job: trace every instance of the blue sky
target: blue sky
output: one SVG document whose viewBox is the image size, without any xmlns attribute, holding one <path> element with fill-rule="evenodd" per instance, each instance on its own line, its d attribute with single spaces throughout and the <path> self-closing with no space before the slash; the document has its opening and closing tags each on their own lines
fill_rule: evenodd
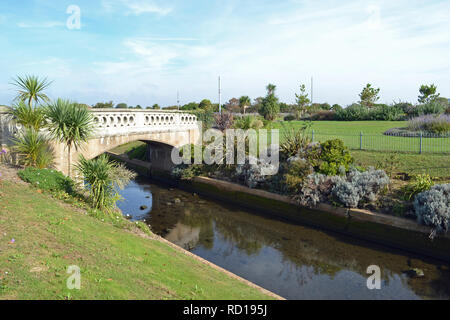
<svg viewBox="0 0 450 320">
<path fill-rule="evenodd" d="M 15 75 L 34 74 L 45 76 L 54 81 L 48 93 L 52 98 L 63 97 L 90 104 L 102 101 L 126 102 L 130 105 L 174 105 L 178 89 L 183 103 L 207 98 L 217 102 L 217 76 L 223 76 L 223 100 L 248 94 L 252 99 L 265 94 L 265 85 L 270 82 L 278 85 L 277 94 L 283 101 L 294 102 L 299 85 L 304 82 L 309 89 L 310 77 L 314 76 L 314 100 L 320 102 L 339 103 L 345 105 L 357 100 L 362 87 L 369 82 L 381 89 L 381 102 L 404 101 L 416 101 L 420 83 L 435 83 L 442 96 L 450 97 L 450 1 L 403 1 L 289 0 L 285 1 L 267 0 L 193 0 L 189 1 L 119 0 L 80 1 L 72 0 L 2 0 L 0 4 L 0 104 L 10 104 L 14 96 L 14 88 L 9 84 Z M 80 30 L 68 29 L 66 22 L 70 15 L 65 12 L 71 4 L 80 7 L 81 25 Z"/>
</svg>

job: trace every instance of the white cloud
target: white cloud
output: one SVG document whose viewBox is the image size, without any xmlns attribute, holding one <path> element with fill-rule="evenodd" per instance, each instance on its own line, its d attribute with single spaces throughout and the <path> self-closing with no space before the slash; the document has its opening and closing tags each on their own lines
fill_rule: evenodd
<svg viewBox="0 0 450 320">
<path fill-rule="evenodd" d="M 20 28 L 51 28 L 65 26 L 64 22 L 56 21 L 45 21 L 47 22 L 33 23 L 20 22 L 16 25 Z"/>
<path fill-rule="evenodd" d="M 163 16 L 169 14 L 173 8 L 160 6 L 152 1 L 144 0 L 139 1 L 137 0 L 120 0 L 119 2 L 115 1 L 107 0 L 103 0 L 102 5 L 106 11 L 116 11 L 118 10 L 117 6 L 121 6 L 126 8 L 125 14 L 130 15 L 128 14 L 139 15 L 147 13 L 156 14 Z"/>
</svg>

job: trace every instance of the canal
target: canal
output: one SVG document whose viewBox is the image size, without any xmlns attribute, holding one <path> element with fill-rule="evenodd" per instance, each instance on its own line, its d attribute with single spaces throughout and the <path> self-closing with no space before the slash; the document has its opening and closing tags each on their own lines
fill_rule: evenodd
<svg viewBox="0 0 450 320">
<path fill-rule="evenodd" d="M 288 299 L 450 299 L 450 265 L 344 236 L 284 221 L 224 203 L 202 197 L 195 194 L 176 189 L 139 177 L 120 192 L 125 200 L 117 203 L 124 215 L 130 215 L 132 220 L 144 220 L 150 225 L 153 232 L 203 258 Z M 372 265 L 380 266 L 381 273 L 381 289 L 368 290 L 367 285 L 367 268 Z M 414 269 L 420 269 L 424 272 L 424 277 L 413 277 L 410 271 Z M 141 206 L 148 207 L 141 211 Z"/>
</svg>

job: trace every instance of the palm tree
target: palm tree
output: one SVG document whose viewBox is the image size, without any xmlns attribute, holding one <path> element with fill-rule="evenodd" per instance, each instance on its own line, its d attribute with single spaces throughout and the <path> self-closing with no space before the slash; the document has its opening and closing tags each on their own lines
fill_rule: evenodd
<svg viewBox="0 0 450 320">
<path fill-rule="evenodd" d="M 267 92 L 268 90 L 268 95 L 274 94 L 274 93 L 276 89 L 276 85 L 272 84 L 269 83 L 266 88 Z"/>
<path fill-rule="evenodd" d="M 54 138 L 67 146 L 68 150 L 68 175 L 71 176 L 71 152 L 72 148 L 79 149 L 83 143 L 86 143 L 92 135 L 94 128 L 93 116 L 88 109 L 68 100 L 58 99 L 55 103 L 48 105 L 45 112 L 46 117 L 48 120 L 48 126 L 49 131 Z"/>
<path fill-rule="evenodd" d="M 8 112 L 12 118 L 15 123 L 20 124 L 26 128 L 32 128 L 37 131 L 44 126 L 45 122 L 44 108 L 33 108 L 26 104 L 22 100 L 20 102 L 8 108 Z"/>
<path fill-rule="evenodd" d="M 239 100 L 240 106 L 243 110 L 244 115 L 245 113 L 245 111 L 246 107 L 251 105 L 251 101 L 249 97 L 247 96 L 241 96 Z"/>
<path fill-rule="evenodd" d="M 24 77 L 17 76 L 17 78 L 13 80 L 12 84 L 18 87 L 18 94 L 15 100 L 23 101 L 27 101 L 30 108 L 32 105 L 33 99 L 37 104 L 41 101 L 45 102 L 49 100 L 48 96 L 42 92 L 50 86 L 52 82 L 48 82 L 47 78 L 41 79 L 37 76 L 30 76 L 28 75 Z"/>
<path fill-rule="evenodd" d="M 81 154 L 79 162 L 76 166 L 76 168 L 82 175 L 91 196 L 93 208 L 104 209 L 109 209 L 115 206 L 115 202 L 118 198 L 117 189 L 122 189 L 137 175 L 125 168 L 123 164 L 118 164 L 109 160 L 105 153 L 95 159 L 87 160 Z"/>
</svg>

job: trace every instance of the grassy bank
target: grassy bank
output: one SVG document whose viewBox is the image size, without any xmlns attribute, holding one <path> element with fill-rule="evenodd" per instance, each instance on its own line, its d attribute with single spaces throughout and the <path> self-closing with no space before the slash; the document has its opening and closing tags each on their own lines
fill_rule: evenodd
<svg viewBox="0 0 450 320">
<path fill-rule="evenodd" d="M 233 278 L 181 252 L 158 240 L 145 238 L 135 233 L 118 228 L 89 216 L 83 211 L 57 201 L 36 189 L 29 186 L 2 180 L 0 187 L 0 299 L 265 299 L 270 298 L 259 290 Z M 81 290 L 68 290 L 66 286 L 68 275 L 66 271 L 69 265 L 78 265 L 81 269 Z"/>
</svg>

